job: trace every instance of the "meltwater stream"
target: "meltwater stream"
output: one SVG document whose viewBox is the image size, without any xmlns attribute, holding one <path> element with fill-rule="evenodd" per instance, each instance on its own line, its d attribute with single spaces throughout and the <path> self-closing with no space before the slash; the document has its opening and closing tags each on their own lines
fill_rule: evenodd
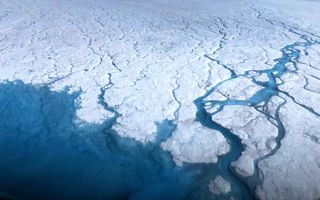
<svg viewBox="0 0 320 200">
<path fill-rule="evenodd" d="M 209 181 L 213 179 L 219 171 L 214 164 L 185 164 L 181 166 L 176 166 L 169 152 L 162 150 L 159 144 L 170 136 L 176 127 L 173 121 L 165 120 L 157 124 L 157 136 L 155 142 L 143 144 L 132 139 L 120 137 L 112 128 L 119 114 L 105 103 L 102 94 L 99 102 L 107 109 L 116 115 L 100 125 L 92 124 L 76 123 L 77 99 L 80 93 L 71 93 L 67 90 L 58 92 L 51 91 L 47 86 L 33 86 L 20 81 L 0 83 L 0 195 L 0 199 L 63 200 L 115 200 L 128 199 L 132 200 L 167 199 L 173 200 L 188 199 L 221 199 L 213 194 L 208 190 Z"/>
<path fill-rule="evenodd" d="M 201 97 L 195 100 L 198 111 L 197 118 L 203 126 L 220 131 L 229 142 L 230 150 L 227 154 L 220 156 L 217 164 L 186 164 L 177 167 L 172 160 L 170 153 L 161 149 L 159 144 L 170 136 L 176 127 L 173 121 L 166 120 L 158 123 L 157 138 L 154 143 L 142 144 L 134 140 L 118 136 L 111 128 L 119 114 L 105 103 L 102 94 L 99 102 L 107 109 L 116 115 L 101 125 L 92 124 L 76 123 L 77 99 L 80 93 L 71 93 L 67 90 L 55 93 L 45 86 L 38 87 L 26 84 L 20 81 L 0 83 L 0 197 L 11 199 L 53 199 L 79 200 L 86 199 L 96 200 L 131 199 L 170 199 L 174 200 L 183 199 L 228 199 L 232 196 L 236 199 L 254 199 L 254 188 L 244 179 L 239 176 L 231 169 L 230 164 L 239 158 L 244 150 L 240 138 L 227 129 L 214 122 L 214 113 L 208 113 L 205 107 L 208 103 L 219 108 L 217 112 L 221 111 L 224 106 L 235 105 L 248 105 L 257 108 L 264 102 L 265 106 L 270 98 L 280 92 L 276 80 L 289 70 L 285 65 L 299 58 L 300 51 L 297 47 L 307 48 L 316 42 L 302 35 L 302 42 L 298 42 L 288 45 L 281 49 L 282 57 L 276 60 L 276 65 L 270 70 L 253 71 L 259 74 L 268 74 L 269 81 L 263 82 L 251 80 L 264 88 L 247 100 L 207 101 L 206 97 L 222 84 L 240 76 L 250 76 L 250 70 L 242 75 L 234 75 L 229 79 L 218 84 Z M 218 174 L 231 183 L 232 191 L 225 195 L 214 195 L 208 191 L 208 183 Z M 269 117 L 274 117 L 278 124 L 279 132 L 277 139 L 277 147 L 268 156 L 272 155 L 280 146 L 280 142 L 285 133 L 278 115 Z M 258 183 L 254 180 L 253 185 Z"/>
<path fill-rule="evenodd" d="M 283 83 L 277 81 L 283 75 L 288 72 L 296 72 L 298 69 L 296 64 L 301 52 L 300 48 L 306 49 L 314 44 L 319 43 L 318 41 L 312 39 L 305 35 L 300 35 L 301 41 L 287 45 L 281 49 L 282 57 L 274 60 L 276 63 L 273 68 L 265 70 L 250 70 L 240 75 L 232 74 L 230 78 L 219 83 L 207 91 L 205 95 L 195 100 L 195 104 L 197 108 L 197 118 L 204 126 L 221 132 L 228 141 L 231 150 L 226 154 L 220 157 L 217 164 L 219 172 L 225 179 L 231 183 L 232 187 L 232 191 L 231 195 L 237 199 L 255 199 L 255 187 L 260 183 L 259 174 L 257 168 L 257 162 L 274 154 L 281 147 L 281 141 L 285 135 L 285 129 L 279 117 L 279 110 L 283 103 L 277 108 L 274 116 L 270 115 L 268 109 L 267 105 L 271 98 L 272 97 L 277 95 L 281 92 L 285 95 L 287 95 L 286 91 L 280 91 L 277 87 Z M 214 121 L 214 115 L 222 111 L 225 106 L 231 106 L 236 105 L 250 106 L 256 109 L 267 117 L 268 120 L 273 119 L 275 122 L 278 129 L 278 136 L 275 138 L 276 144 L 275 148 L 269 153 L 263 156 L 255 161 L 255 171 L 253 176 L 248 178 L 240 177 L 231 166 L 231 162 L 238 160 L 245 148 L 238 136 L 232 133 L 230 129 L 225 128 Z M 222 101 L 216 100 L 207 100 L 205 99 L 222 84 L 228 81 L 230 81 L 242 76 L 251 78 L 252 82 L 264 88 L 259 90 L 251 97 L 245 100 L 236 100 L 230 99 Z M 266 81 L 259 81 L 254 79 L 250 74 L 255 73 L 261 75 L 265 74 L 269 79 Z M 214 107 L 217 108 L 215 112 L 210 113 L 205 109 L 209 107 L 210 108 Z M 295 69 L 289 69 L 285 66 L 290 63 L 293 65 Z"/>
</svg>

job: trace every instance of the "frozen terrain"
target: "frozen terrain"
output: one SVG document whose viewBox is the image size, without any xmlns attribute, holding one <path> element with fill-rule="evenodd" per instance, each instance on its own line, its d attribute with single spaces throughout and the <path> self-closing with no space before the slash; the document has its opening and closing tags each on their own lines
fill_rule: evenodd
<svg viewBox="0 0 320 200">
<path fill-rule="evenodd" d="M 311 200 L 320 199 L 320 0 L 143 0 L 0 0 L 0 195 L 9 199 L 235 199 L 298 199 Z"/>
</svg>

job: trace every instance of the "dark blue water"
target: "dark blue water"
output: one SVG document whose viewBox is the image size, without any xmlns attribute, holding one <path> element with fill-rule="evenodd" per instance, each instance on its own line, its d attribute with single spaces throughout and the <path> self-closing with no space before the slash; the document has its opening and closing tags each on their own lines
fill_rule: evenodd
<svg viewBox="0 0 320 200">
<path fill-rule="evenodd" d="M 63 199 L 72 200 L 91 199 L 185 199 L 189 197 L 193 190 L 200 188 L 195 185 L 201 174 L 200 167 L 177 167 L 172 161 L 170 154 L 159 148 L 159 143 L 169 137 L 175 128 L 175 124 L 171 121 L 166 120 L 158 124 L 158 136 L 156 142 L 143 145 L 133 140 L 120 137 L 111 129 L 114 119 L 107 121 L 101 125 L 82 124 L 81 126 L 74 124 L 75 112 L 79 106 L 75 102 L 79 94 L 77 93 L 68 94 L 67 90 L 60 92 L 53 92 L 47 87 L 35 87 L 18 81 L 0 84 L 0 191 L 2 196 L 26 199 Z"/>
<path fill-rule="evenodd" d="M 231 148 L 227 154 L 220 156 L 217 164 L 185 164 L 181 167 L 176 166 L 173 162 L 170 154 L 159 147 L 160 143 L 170 137 L 176 126 L 173 121 L 166 120 L 157 123 L 157 136 L 155 142 L 143 144 L 131 139 L 119 137 L 112 129 L 119 114 L 103 100 L 105 90 L 101 90 L 99 103 L 116 115 L 100 125 L 74 123 L 76 119 L 75 111 L 79 108 L 76 102 L 80 94 L 76 92 L 71 93 L 67 90 L 55 93 L 45 86 L 39 87 L 31 86 L 20 81 L 0 83 L 0 196 L 18 199 L 80 200 L 85 199 L 95 200 L 132 199 L 178 199 L 227 199 L 232 196 L 236 199 L 255 199 L 254 190 L 259 181 L 259 174 L 256 169 L 254 176 L 247 179 L 242 178 L 230 167 L 231 163 L 240 157 L 245 148 L 240 139 L 228 129 L 214 122 L 214 114 L 223 110 L 224 106 L 237 105 L 250 105 L 275 121 L 278 128 L 277 147 L 261 159 L 268 157 L 277 151 L 285 134 L 285 129 L 279 117 L 279 106 L 275 115 L 270 115 L 266 105 L 272 97 L 285 92 L 277 90 L 279 85 L 275 80 L 289 71 L 284 65 L 291 63 L 296 67 L 296 61 L 300 55 L 299 47 L 306 49 L 317 42 L 305 36 L 301 36 L 302 42 L 298 42 L 288 45 L 281 49 L 282 57 L 276 60 L 275 66 L 268 70 L 251 70 L 259 74 L 266 74 L 270 80 L 263 82 L 251 78 L 253 82 L 264 88 L 246 100 L 207 101 L 206 97 L 212 93 L 219 85 L 241 76 L 249 77 L 250 71 L 240 75 L 233 73 L 230 78 L 218 84 L 212 88 L 203 96 L 195 100 L 198 111 L 196 117 L 202 125 L 221 132 L 227 140 Z M 215 196 L 208 191 L 208 182 L 217 176 L 221 176 L 231 183 L 232 190 L 229 194 Z M 206 112 L 204 105 L 209 103 L 220 108 L 216 112 L 210 114 Z"/>
</svg>

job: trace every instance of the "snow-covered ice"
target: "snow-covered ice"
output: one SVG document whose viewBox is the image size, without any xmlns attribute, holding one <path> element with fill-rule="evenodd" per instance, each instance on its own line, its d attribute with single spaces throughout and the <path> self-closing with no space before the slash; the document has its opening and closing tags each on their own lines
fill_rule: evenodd
<svg viewBox="0 0 320 200">
<path fill-rule="evenodd" d="M 214 193 L 217 194 L 223 193 L 227 193 L 230 192 L 231 188 L 230 184 L 224 180 L 221 176 L 218 176 L 218 177 L 214 179 L 214 180 L 210 182 L 209 186 L 209 190 Z"/>
<path fill-rule="evenodd" d="M 53 92 L 67 91 L 70 95 L 77 93 L 74 126 L 85 127 L 104 126 L 122 138 L 130 138 L 143 145 L 160 143 L 158 147 L 170 153 L 177 166 L 199 166 L 212 167 L 212 171 L 199 181 L 204 189 L 227 198 L 240 199 L 241 194 L 245 199 L 320 199 L 320 166 L 319 162 L 320 124 L 320 1 L 314 0 L 227 0 L 170 0 L 55 0 L 0 0 L 0 84 L 6 84 L 18 81 L 40 88 L 47 87 Z M 8 127 L 0 122 L 0 134 Z M 0 111 L 5 113 L 6 105 L 2 104 Z M 140 193 L 132 195 L 139 200 Z M 158 136 L 164 132 L 171 133 Z"/>
</svg>

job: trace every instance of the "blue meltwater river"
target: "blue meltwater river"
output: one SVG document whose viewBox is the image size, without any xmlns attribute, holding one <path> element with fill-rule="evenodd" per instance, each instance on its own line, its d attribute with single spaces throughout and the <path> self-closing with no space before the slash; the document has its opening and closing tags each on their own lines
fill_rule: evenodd
<svg viewBox="0 0 320 200">
<path fill-rule="evenodd" d="M 274 67 L 268 70 L 253 71 L 259 74 L 264 74 L 268 75 L 268 81 L 263 82 L 251 80 L 264 88 L 246 100 L 207 101 L 206 97 L 212 93 L 219 85 L 241 76 L 249 76 L 250 70 L 240 76 L 234 73 L 230 78 L 218 84 L 212 88 L 203 96 L 198 98 L 194 102 L 198 110 L 196 118 L 200 121 L 202 125 L 221 132 L 227 140 L 230 146 L 230 150 L 227 154 L 220 156 L 216 164 L 185 164 L 181 166 L 176 166 L 170 154 L 160 148 L 160 143 L 170 137 L 176 126 L 174 121 L 165 120 L 157 124 L 157 137 L 155 142 L 142 144 L 132 139 L 120 137 L 112 128 L 120 114 L 106 103 L 103 98 L 104 90 L 100 97 L 100 103 L 108 110 L 114 113 L 114 117 L 99 125 L 82 123 L 75 123 L 76 119 L 75 113 L 78 108 L 77 99 L 80 94 L 76 92 L 72 93 L 67 90 L 56 92 L 45 86 L 36 87 L 19 81 L 0 83 L 0 195 L 9 199 L 59 199 L 74 200 L 89 199 L 93 200 L 132 199 L 228 199 L 231 195 L 236 199 L 254 199 L 254 187 L 259 182 L 258 173 L 254 175 L 253 181 L 249 181 L 242 178 L 231 169 L 230 164 L 239 158 L 245 147 L 241 142 L 240 138 L 228 129 L 214 122 L 214 114 L 223 110 L 223 106 L 244 105 L 255 107 L 268 102 L 271 97 L 279 94 L 277 79 L 288 71 L 286 64 L 292 62 L 294 66 L 301 52 L 298 47 L 307 48 L 317 42 L 305 36 L 301 36 L 301 41 L 286 46 L 281 49 L 282 57 L 278 58 Z M 214 179 L 218 174 L 231 183 L 232 190 L 229 194 L 218 196 L 208 192 L 209 181 Z M 281 145 L 281 140 L 285 134 L 285 129 L 276 113 L 275 120 L 278 125 L 279 134 L 276 140 L 277 144 L 276 148 L 265 157 L 272 155 Z M 205 105 L 210 104 L 219 108 L 215 113 L 209 114 L 205 109 Z"/>
</svg>

